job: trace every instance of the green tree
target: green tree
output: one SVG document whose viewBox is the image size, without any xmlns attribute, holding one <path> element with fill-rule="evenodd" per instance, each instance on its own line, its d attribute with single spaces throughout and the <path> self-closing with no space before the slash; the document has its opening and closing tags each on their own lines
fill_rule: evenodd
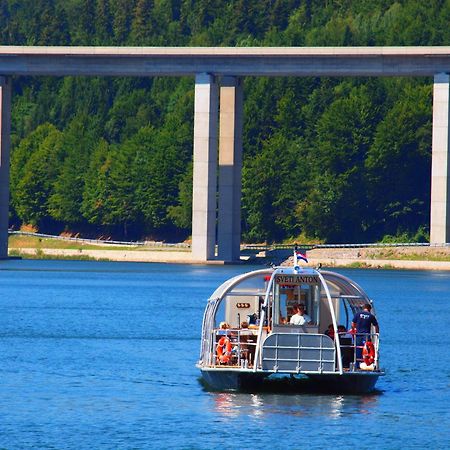
<svg viewBox="0 0 450 450">
<path fill-rule="evenodd" d="M 141 155 L 137 153 L 135 147 L 126 142 L 114 148 L 111 159 L 111 165 L 104 166 L 105 188 L 103 196 L 104 202 L 102 206 L 102 220 L 104 225 L 116 227 L 121 227 L 124 238 L 129 238 L 130 234 L 130 227 L 132 235 L 135 228 L 142 225 L 142 215 L 139 210 L 137 191 L 139 181 L 143 175 Z"/>
<path fill-rule="evenodd" d="M 275 134 L 271 139 L 264 143 L 261 152 L 254 157 L 246 160 L 243 169 L 243 203 L 244 219 L 243 228 L 244 238 L 250 242 L 273 241 L 279 241 L 290 235 L 295 235 L 298 231 L 295 214 L 296 200 L 303 195 L 304 179 L 301 173 L 306 167 L 297 163 L 302 160 L 301 151 L 296 142 L 290 142 L 281 134 Z"/>
<path fill-rule="evenodd" d="M 97 0 L 96 5 L 96 14 L 95 29 L 95 41 L 97 45 L 110 45 L 112 42 L 112 19 L 111 15 L 110 10 L 109 0 Z"/>
<path fill-rule="evenodd" d="M 377 118 L 376 110 L 366 87 L 362 86 L 352 89 L 342 97 L 334 101 L 322 116 L 317 125 L 317 144 L 313 150 L 314 183 L 306 199 L 300 203 L 299 210 L 301 214 L 299 219 L 307 234 L 334 242 L 351 242 L 363 238 L 367 219 L 367 206 L 364 162 L 373 136 L 373 124 Z"/>
<path fill-rule="evenodd" d="M 177 204 L 168 206 L 168 218 L 179 228 L 187 230 L 191 230 L 192 218 L 192 206 L 193 184 L 193 165 L 191 161 L 184 175 L 182 175 L 179 185 Z"/>
<path fill-rule="evenodd" d="M 23 168 L 13 172 L 12 182 L 16 183 L 12 192 L 13 205 L 17 214 L 23 223 L 30 224 L 40 227 L 49 225 L 48 200 L 53 191 L 53 187 L 61 165 L 62 149 L 62 137 L 60 132 L 53 127 L 49 126 L 42 126 L 34 135 L 34 142 L 29 141 L 23 143 L 13 159 L 14 164 L 20 165 L 21 161 L 21 154 L 28 150 L 31 154 Z"/>
<path fill-rule="evenodd" d="M 38 150 L 44 141 L 50 137 L 59 134 L 58 130 L 52 125 L 47 123 L 38 127 L 25 138 L 21 140 L 19 145 L 12 149 L 11 159 L 10 178 L 12 201 L 14 206 L 16 196 L 19 192 L 17 187 L 25 175 L 27 162 Z"/>
<path fill-rule="evenodd" d="M 429 219 L 430 186 L 431 180 L 430 166 L 431 162 L 431 86 L 418 86 L 413 84 L 406 87 L 403 91 L 401 97 L 378 125 L 373 144 L 370 148 L 366 163 L 367 171 L 370 203 L 373 213 L 373 227 L 377 230 L 376 234 L 379 239 L 384 234 L 398 234 L 406 231 L 415 232 L 420 225 L 428 223 Z"/>
<path fill-rule="evenodd" d="M 154 2 L 153 0 L 137 0 L 133 16 L 131 27 L 131 41 L 134 45 L 147 46 L 152 44 L 153 37 L 156 33 L 153 14 Z"/>
<path fill-rule="evenodd" d="M 105 140 L 101 140 L 92 155 L 86 175 L 82 197 L 82 204 L 80 209 L 84 217 L 89 223 L 101 226 L 108 223 L 108 204 L 110 193 L 110 176 L 112 161 L 111 149 Z"/>
<path fill-rule="evenodd" d="M 62 144 L 64 151 L 64 160 L 62 164 L 61 170 L 54 184 L 53 192 L 49 199 L 49 211 L 53 219 L 70 225 L 83 223 L 83 218 L 80 212 L 85 179 L 85 174 L 89 165 L 90 156 L 97 144 L 98 140 L 98 131 L 97 124 L 89 116 L 78 116 L 73 120 L 68 128 L 64 131 Z"/>
<path fill-rule="evenodd" d="M 123 44 L 128 42 L 129 35 L 131 29 L 132 13 L 134 9 L 135 0 L 111 0 L 112 12 L 112 28 L 114 36 L 114 40 L 115 44 Z"/>
<path fill-rule="evenodd" d="M 108 139 L 113 142 L 120 142 L 131 137 L 138 132 L 139 129 L 154 123 L 157 119 L 154 109 L 153 100 L 147 91 L 143 89 L 136 89 L 129 93 L 116 96 L 113 104 L 108 114 L 109 118 L 105 125 Z"/>
</svg>

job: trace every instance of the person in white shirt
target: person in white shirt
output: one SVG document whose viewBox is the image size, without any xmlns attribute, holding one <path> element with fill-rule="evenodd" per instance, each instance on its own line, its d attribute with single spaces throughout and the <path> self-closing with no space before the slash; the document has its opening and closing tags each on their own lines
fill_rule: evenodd
<svg viewBox="0 0 450 450">
<path fill-rule="evenodd" d="M 296 312 L 290 319 L 290 324 L 293 325 L 303 325 L 312 323 L 312 321 L 310 317 L 305 313 L 305 308 L 303 305 L 299 305 L 294 307 L 294 309 Z"/>
</svg>

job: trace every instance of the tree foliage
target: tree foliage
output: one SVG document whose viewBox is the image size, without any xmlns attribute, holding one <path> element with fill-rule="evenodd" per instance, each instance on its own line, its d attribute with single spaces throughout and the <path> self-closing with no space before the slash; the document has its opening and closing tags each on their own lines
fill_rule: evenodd
<svg viewBox="0 0 450 450">
<path fill-rule="evenodd" d="M 244 83 L 245 101 L 244 108 L 243 231 L 246 241 L 270 241 L 288 239 L 299 235 L 331 242 L 370 241 L 388 235 L 423 235 L 429 221 L 431 140 L 431 79 L 256 78 L 247 77 Z M 30 223 L 43 230 L 64 229 L 137 238 L 148 235 L 163 236 L 190 233 L 192 192 L 193 79 L 183 78 L 86 78 L 19 77 L 14 80 L 11 177 L 12 223 L 17 226 Z M 269 46 L 297 46 L 450 45 L 450 1 L 435 0 L 359 0 L 229 0 L 5 0 L 0 3 L 0 43 L 4 45 Z"/>
</svg>

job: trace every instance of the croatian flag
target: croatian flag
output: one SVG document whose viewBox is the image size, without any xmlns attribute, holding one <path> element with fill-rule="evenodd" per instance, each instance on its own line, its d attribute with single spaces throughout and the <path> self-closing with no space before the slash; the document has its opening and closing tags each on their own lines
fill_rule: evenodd
<svg viewBox="0 0 450 450">
<path fill-rule="evenodd" d="M 298 261 L 299 259 L 304 260 L 307 264 L 308 262 L 306 255 L 307 254 L 301 253 L 301 252 L 297 250 L 296 253 L 296 257 Z"/>
</svg>

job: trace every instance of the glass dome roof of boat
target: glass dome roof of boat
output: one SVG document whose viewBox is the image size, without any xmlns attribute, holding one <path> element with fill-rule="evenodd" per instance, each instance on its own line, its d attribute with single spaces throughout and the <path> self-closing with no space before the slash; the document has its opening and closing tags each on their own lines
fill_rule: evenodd
<svg viewBox="0 0 450 450">
<path fill-rule="evenodd" d="M 252 292 L 264 294 L 265 290 L 266 277 L 270 276 L 274 269 L 263 269 L 238 275 L 228 280 L 218 287 L 211 296 L 211 299 L 221 298 L 230 293 L 243 292 Z"/>
</svg>

